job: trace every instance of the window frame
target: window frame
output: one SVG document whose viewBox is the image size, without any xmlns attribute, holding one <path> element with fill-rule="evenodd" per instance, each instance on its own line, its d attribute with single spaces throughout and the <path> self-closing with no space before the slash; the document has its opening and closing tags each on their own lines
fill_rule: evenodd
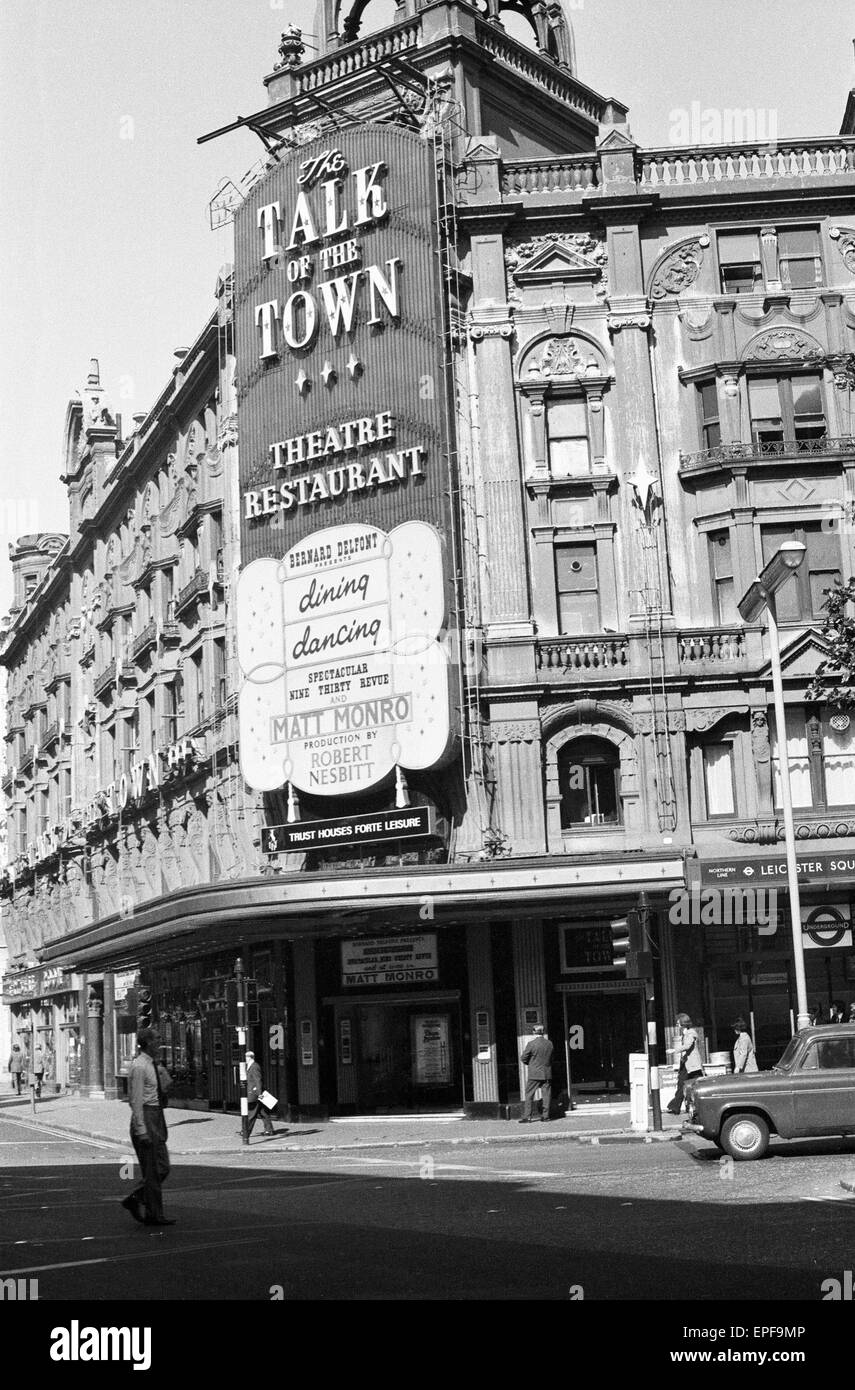
<svg viewBox="0 0 855 1390">
<path fill-rule="evenodd" d="M 594 634 L 602 632 L 602 606 L 600 576 L 600 556 L 596 536 L 589 536 L 583 539 L 556 539 L 553 543 L 553 568 L 555 587 L 557 629 L 560 636 L 581 638 L 587 635 L 582 631 L 573 632 L 565 630 L 563 623 L 562 598 L 574 594 L 593 594 L 596 602 L 596 625 L 593 630 Z M 562 588 L 559 574 L 558 551 L 578 550 L 583 547 L 592 552 L 595 582 L 593 586 L 573 590 Z"/>
<path fill-rule="evenodd" d="M 837 572 L 842 581 L 843 569 L 843 557 L 838 534 L 834 529 L 834 521 L 827 527 L 822 523 L 802 518 L 801 523 L 796 519 L 791 523 L 786 521 L 759 523 L 760 552 L 760 570 L 767 563 L 763 550 L 763 537 L 775 528 L 786 530 L 786 538 L 805 544 L 806 552 L 804 563 L 794 572 L 792 582 L 799 597 L 798 614 L 794 617 L 778 617 L 779 624 L 793 623 L 802 626 L 821 620 L 823 616 L 822 609 L 814 610 L 812 577 L 828 571 L 812 568 L 810 552 L 807 537 L 826 533 L 838 536 L 838 553 L 839 563 Z"/>
<path fill-rule="evenodd" d="M 739 815 L 739 805 L 737 791 L 735 747 L 736 737 L 732 735 L 706 740 L 700 743 L 702 773 L 703 773 L 704 807 L 707 822 L 714 822 L 730 820 Z M 728 760 L 730 777 L 732 809 L 724 812 L 715 812 L 710 809 L 710 795 L 708 775 L 707 752 L 714 748 L 726 748 L 728 752 Z"/>
<path fill-rule="evenodd" d="M 775 445 L 781 446 L 788 441 L 804 445 L 812 440 L 827 438 L 829 421 L 822 369 L 808 365 L 804 369 L 796 368 L 782 372 L 749 372 L 747 376 L 748 408 L 748 417 L 752 440 L 757 447 L 770 446 L 770 452 L 774 452 Z M 762 439 L 758 432 L 751 404 L 751 383 L 765 383 L 774 382 L 777 388 L 779 415 L 781 422 L 780 439 Z M 804 414 L 800 417 L 796 415 L 793 392 L 793 381 L 813 376 L 818 382 L 823 432 L 819 434 L 807 434 L 803 432 L 813 426 L 797 425 L 797 419 L 807 420 L 814 417 Z"/>
<path fill-rule="evenodd" d="M 571 739 L 557 753 L 557 771 L 559 791 L 559 820 L 562 834 L 575 834 L 581 831 L 600 831 L 604 829 L 622 828 L 624 824 L 623 807 L 621 793 L 621 767 L 620 750 L 606 739 L 596 735 L 584 735 Z M 592 810 L 596 798 L 588 769 L 592 767 L 607 769 L 611 772 L 614 784 L 615 819 L 565 821 L 566 800 L 561 791 L 564 765 L 569 758 L 571 765 L 582 766 L 585 781 L 584 794 L 589 817 L 601 814 Z M 603 758 L 581 755 L 574 759 L 569 751 L 580 744 L 587 744 L 593 741 L 603 746 Z M 611 750 L 611 755 L 605 756 L 607 748 Z"/>
</svg>

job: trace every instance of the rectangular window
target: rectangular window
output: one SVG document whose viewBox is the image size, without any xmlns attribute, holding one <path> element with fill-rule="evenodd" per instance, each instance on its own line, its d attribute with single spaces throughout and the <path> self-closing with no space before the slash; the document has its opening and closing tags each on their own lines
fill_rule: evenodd
<svg viewBox="0 0 855 1390">
<path fill-rule="evenodd" d="M 714 597 L 715 618 L 719 623 L 735 623 L 738 619 L 735 595 L 731 541 L 729 528 L 709 533 L 708 542 Z"/>
<path fill-rule="evenodd" d="M 590 471 L 587 406 L 584 398 L 558 401 L 549 405 L 548 412 L 549 457 L 551 475 L 555 480 L 587 475 Z"/>
<path fill-rule="evenodd" d="M 785 712 L 786 720 L 787 754 L 789 768 L 792 803 L 794 808 L 805 808 L 813 805 L 811 784 L 807 734 L 804 710 L 800 707 L 790 707 Z M 776 808 L 782 805 L 780 762 L 773 710 L 769 710 L 769 723 L 774 782 L 774 798 Z"/>
<path fill-rule="evenodd" d="M 703 757 L 708 817 L 733 815 L 735 811 L 734 780 L 733 775 L 733 752 L 731 743 L 711 743 L 704 746 Z"/>
<path fill-rule="evenodd" d="M 780 398 L 778 381 L 774 378 L 749 380 L 749 404 L 753 439 L 759 444 L 781 444 L 784 438 L 784 421 Z"/>
<path fill-rule="evenodd" d="M 758 232 L 724 232 L 718 234 L 718 254 L 721 277 L 721 288 L 723 293 L 738 295 L 750 293 L 763 288 L 763 282 L 759 236 Z"/>
<path fill-rule="evenodd" d="M 225 670 L 225 644 L 223 639 L 216 639 L 213 646 L 214 680 L 214 691 L 217 704 L 221 707 L 225 705 L 227 697 L 227 684 Z"/>
<path fill-rule="evenodd" d="M 761 527 L 763 565 L 768 562 L 784 541 L 796 540 L 805 545 L 806 555 L 802 565 L 778 591 L 775 598 L 779 622 L 805 621 L 822 616 L 826 590 L 832 588 L 841 578 L 840 544 L 836 531 L 817 522 L 799 525 L 784 524 Z"/>
<path fill-rule="evenodd" d="M 203 660 L 201 652 L 191 658 L 191 663 L 193 675 L 193 693 L 196 722 L 200 723 L 205 719 L 206 699 L 203 677 Z"/>
<path fill-rule="evenodd" d="M 783 285 L 788 289 L 812 288 L 822 283 L 822 267 L 819 232 L 817 228 L 787 228 L 779 230 L 778 239 L 780 274 Z"/>
<path fill-rule="evenodd" d="M 824 721 L 823 736 L 823 775 L 826 803 L 830 807 L 855 805 L 855 720 L 849 718 L 847 726 L 842 729 L 834 729 L 831 720 Z M 831 716 L 839 722 L 841 716 Z"/>
<path fill-rule="evenodd" d="M 175 621 L 174 606 L 174 571 L 170 568 L 161 571 L 161 587 L 163 622 L 170 623 Z"/>
<path fill-rule="evenodd" d="M 715 382 L 698 386 L 698 400 L 701 423 L 701 433 L 704 449 L 710 449 L 718 446 L 721 441 L 721 435 L 717 387 Z"/>
<path fill-rule="evenodd" d="M 577 635 L 600 632 L 600 622 L 596 546 L 595 542 L 588 542 L 555 546 L 555 559 L 558 605 L 559 629 L 562 634 Z"/>
<path fill-rule="evenodd" d="M 823 400 L 821 376 L 815 373 L 804 373 L 792 376 L 751 378 L 748 383 L 752 436 L 755 442 L 768 448 L 770 452 L 781 452 L 785 441 L 791 441 L 797 451 L 799 445 L 825 436 L 827 431 Z"/>
</svg>

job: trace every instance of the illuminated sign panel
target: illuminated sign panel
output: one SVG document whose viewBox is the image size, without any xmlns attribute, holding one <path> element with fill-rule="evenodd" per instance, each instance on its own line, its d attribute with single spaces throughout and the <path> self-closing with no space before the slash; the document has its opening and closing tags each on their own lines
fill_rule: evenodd
<svg viewBox="0 0 855 1390">
<path fill-rule="evenodd" d="M 322 798 L 358 794 L 382 781 L 396 767 L 414 770 L 434 766 L 448 754 L 454 735 L 446 638 L 453 605 L 446 545 L 450 530 L 446 380 L 433 147 L 413 131 L 367 124 L 334 132 L 287 155 L 255 186 L 236 218 L 235 286 L 243 571 L 237 593 L 238 657 L 243 677 L 239 708 L 242 770 L 249 784 L 262 791 L 290 784 Z"/>
<path fill-rule="evenodd" d="M 389 530 L 406 520 L 420 519 L 447 533 L 446 400 L 433 146 L 409 130 L 367 124 L 338 131 L 287 154 L 252 190 L 235 220 L 237 356 L 243 558 L 281 557 L 285 549 L 317 529 L 351 521 L 371 521 Z"/>
<path fill-rule="evenodd" d="M 256 560 L 241 573 L 237 590 L 238 659 L 244 679 L 239 698 L 241 765 L 246 781 L 259 790 L 273 790 L 286 782 L 320 797 L 358 792 L 384 779 L 396 765 L 419 770 L 438 763 L 448 750 L 452 732 L 448 657 L 439 637 L 445 618 L 442 541 L 438 533 L 423 522 L 412 520 L 387 533 L 376 527 L 356 523 L 319 532 L 288 550 L 282 561 Z"/>
</svg>

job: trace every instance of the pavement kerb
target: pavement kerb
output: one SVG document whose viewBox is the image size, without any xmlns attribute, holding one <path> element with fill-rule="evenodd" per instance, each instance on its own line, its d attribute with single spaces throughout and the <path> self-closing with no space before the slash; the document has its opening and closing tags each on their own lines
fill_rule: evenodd
<svg viewBox="0 0 855 1390">
<path fill-rule="evenodd" d="M 324 1153 L 362 1151 L 372 1149 L 389 1149 L 451 1147 L 504 1144 L 536 1143 L 572 1141 L 596 1145 L 614 1143 L 647 1143 L 676 1141 L 683 1137 L 681 1130 L 674 1129 L 660 1132 L 610 1131 L 565 1131 L 555 1130 L 541 1134 L 522 1134 L 461 1136 L 425 1135 L 417 1139 L 355 1141 L 330 1144 L 258 1144 L 252 1146 L 253 1152 Z M 92 1139 L 126 1149 L 130 1141 L 95 1130 L 84 1130 L 48 1121 L 33 1120 L 29 1116 L 6 1117 L 28 1127 L 41 1128 L 79 1140 Z M 237 1154 L 245 1147 L 236 1145 L 225 1148 L 212 1147 L 200 1148 L 173 1148 L 174 1154 L 189 1156 Z"/>
</svg>

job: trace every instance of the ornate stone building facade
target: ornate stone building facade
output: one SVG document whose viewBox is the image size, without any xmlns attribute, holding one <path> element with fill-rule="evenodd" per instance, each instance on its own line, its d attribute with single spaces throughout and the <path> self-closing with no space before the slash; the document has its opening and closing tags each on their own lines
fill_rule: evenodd
<svg viewBox="0 0 855 1390">
<path fill-rule="evenodd" d="M 252 820 L 235 767 L 235 734 L 226 620 L 229 586 L 238 562 L 233 499 L 236 426 L 230 334 L 231 282 L 227 272 L 218 284 L 218 308 L 190 349 L 179 349 L 169 382 L 151 411 L 135 417 L 130 431 L 113 411 L 94 358 L 82 394 L 69 403 L 65 425 L 62 477 L 69 499 L 69 535 L 23 537 L 11 550 L 16 596 L 2 652 L 7 675 L 6 771 L 3 781 L 9 828 L 8 865 L 4 875 L 4 922 L 11 961 L 25 969 L 4 982 L 16 1031 L 27 1049 L 40 1034 L 55 1082 L 113 1094 L 130 1057 L 140 979 L 135 962 L 123 973 L 42 968 L 46 951 L 106 921 L 132 921 L 145 903 L 167 899 L 175 890 L 243 875 L 253 867 Z M 175 1044 L 186 1063 L 187 1038 Z"/>
<path fill-rule="evenodd" d="M 807 560 L 781 601 L 788 749 L 804 878 L 805 939 L 811 1002 L 855 999 L 851 917 L 855 848 L 855 735 L 805 694 L 820 655 L 823 589 L 852 570 L 855 505 L 855 137 L 849 112 L 841 136 L 717 147 L 640 149 L 623 106 L 580 83 L 570 28 L 560 5 L 403 1 L 392 26 L 360 36 L 372 5 L 323 0 L 317 56 L 307 60 L 299 32 L 284 34 L 265 109 L 244 120 L 266 143 L 268 174 L 306 145 L 309 169 L 349 125 L 405 126 L 434 152 L 437 244 L 449 407 L 445 452 L 459 663 L 459 741 L 454 762 L 347 804 L 353 813 L 426 805 L 440 828 L 429 845 L 278 855 L 261 828 L 293 825 L 301 810 L 291 788 L 253 797 L 234 763 L 228 591 L 241 502 L 229 485 L 233 417 L 250 420 L 252 390 L 271 372 L 312 411 L 309 331 L 298 358 L 238 342 L 236 383 L 221 352 L 223 305 L 155 410 L 120 453 L 96 375 L 68 418 L 71 538 L 24 538 L 18 571 L 57 544 L 33 597 L 23 598 L 4 648 L 10 700 L 8 793 L 15 873 L 9 918 L 12 956 L 92 970 L 80 984 L 111 1007 L 111 969 L 144 970 L 127 988 L 151 988 L 194 1099 L 220 1105 L 236 1098 L 230 1036 L 216 1002 L 238 945 L 262 989 L 256 1045 L 283 1103 L 302 1113 L 448 1104 L 494 1114 L 519 1099 L 519 1047 L 537 1021 L 549 1025 L 564 1083 L 601 1092 L 626 1082 L 628 1053 L 644 1046 L 643 988 L 612 961 L 609 923 L 648 894 L 660 1026 L 689 1010 L 712 1048 L 728 1046 L 732 1014 L 749 1013 L 762 1060 L 769 1063 L 791 1030 L 792 953 L 773 901 L 772 927 L 675 912 L 674 892 L 724 883 L 781 886 L 782 830 L 767 631 L 739 620 L 735 603 L 784 538 L 803 540 Z M 62 799 L 81 821 L 58 855 L 45 834 Z M 320 240 L 302 202 L 289 253 Z M 138 772 L 153 748 L 177 748 L 164 770 Z M 505 32 L 509 11 L 530 21 L 530 46 Z M 65 687 L 71 742 L 53 729 Z M 393 206 L 387 224 L 413 230 L 405 205 Z M 343 214 L 327 184 L 327 226 Z M 318 531 L 338 517 L 332 500 L 319 512 Z M 255 293 L 267 266 L 235 298 Z M 314 820 L 336 810 L 318 798 Z"/>
</svg>

